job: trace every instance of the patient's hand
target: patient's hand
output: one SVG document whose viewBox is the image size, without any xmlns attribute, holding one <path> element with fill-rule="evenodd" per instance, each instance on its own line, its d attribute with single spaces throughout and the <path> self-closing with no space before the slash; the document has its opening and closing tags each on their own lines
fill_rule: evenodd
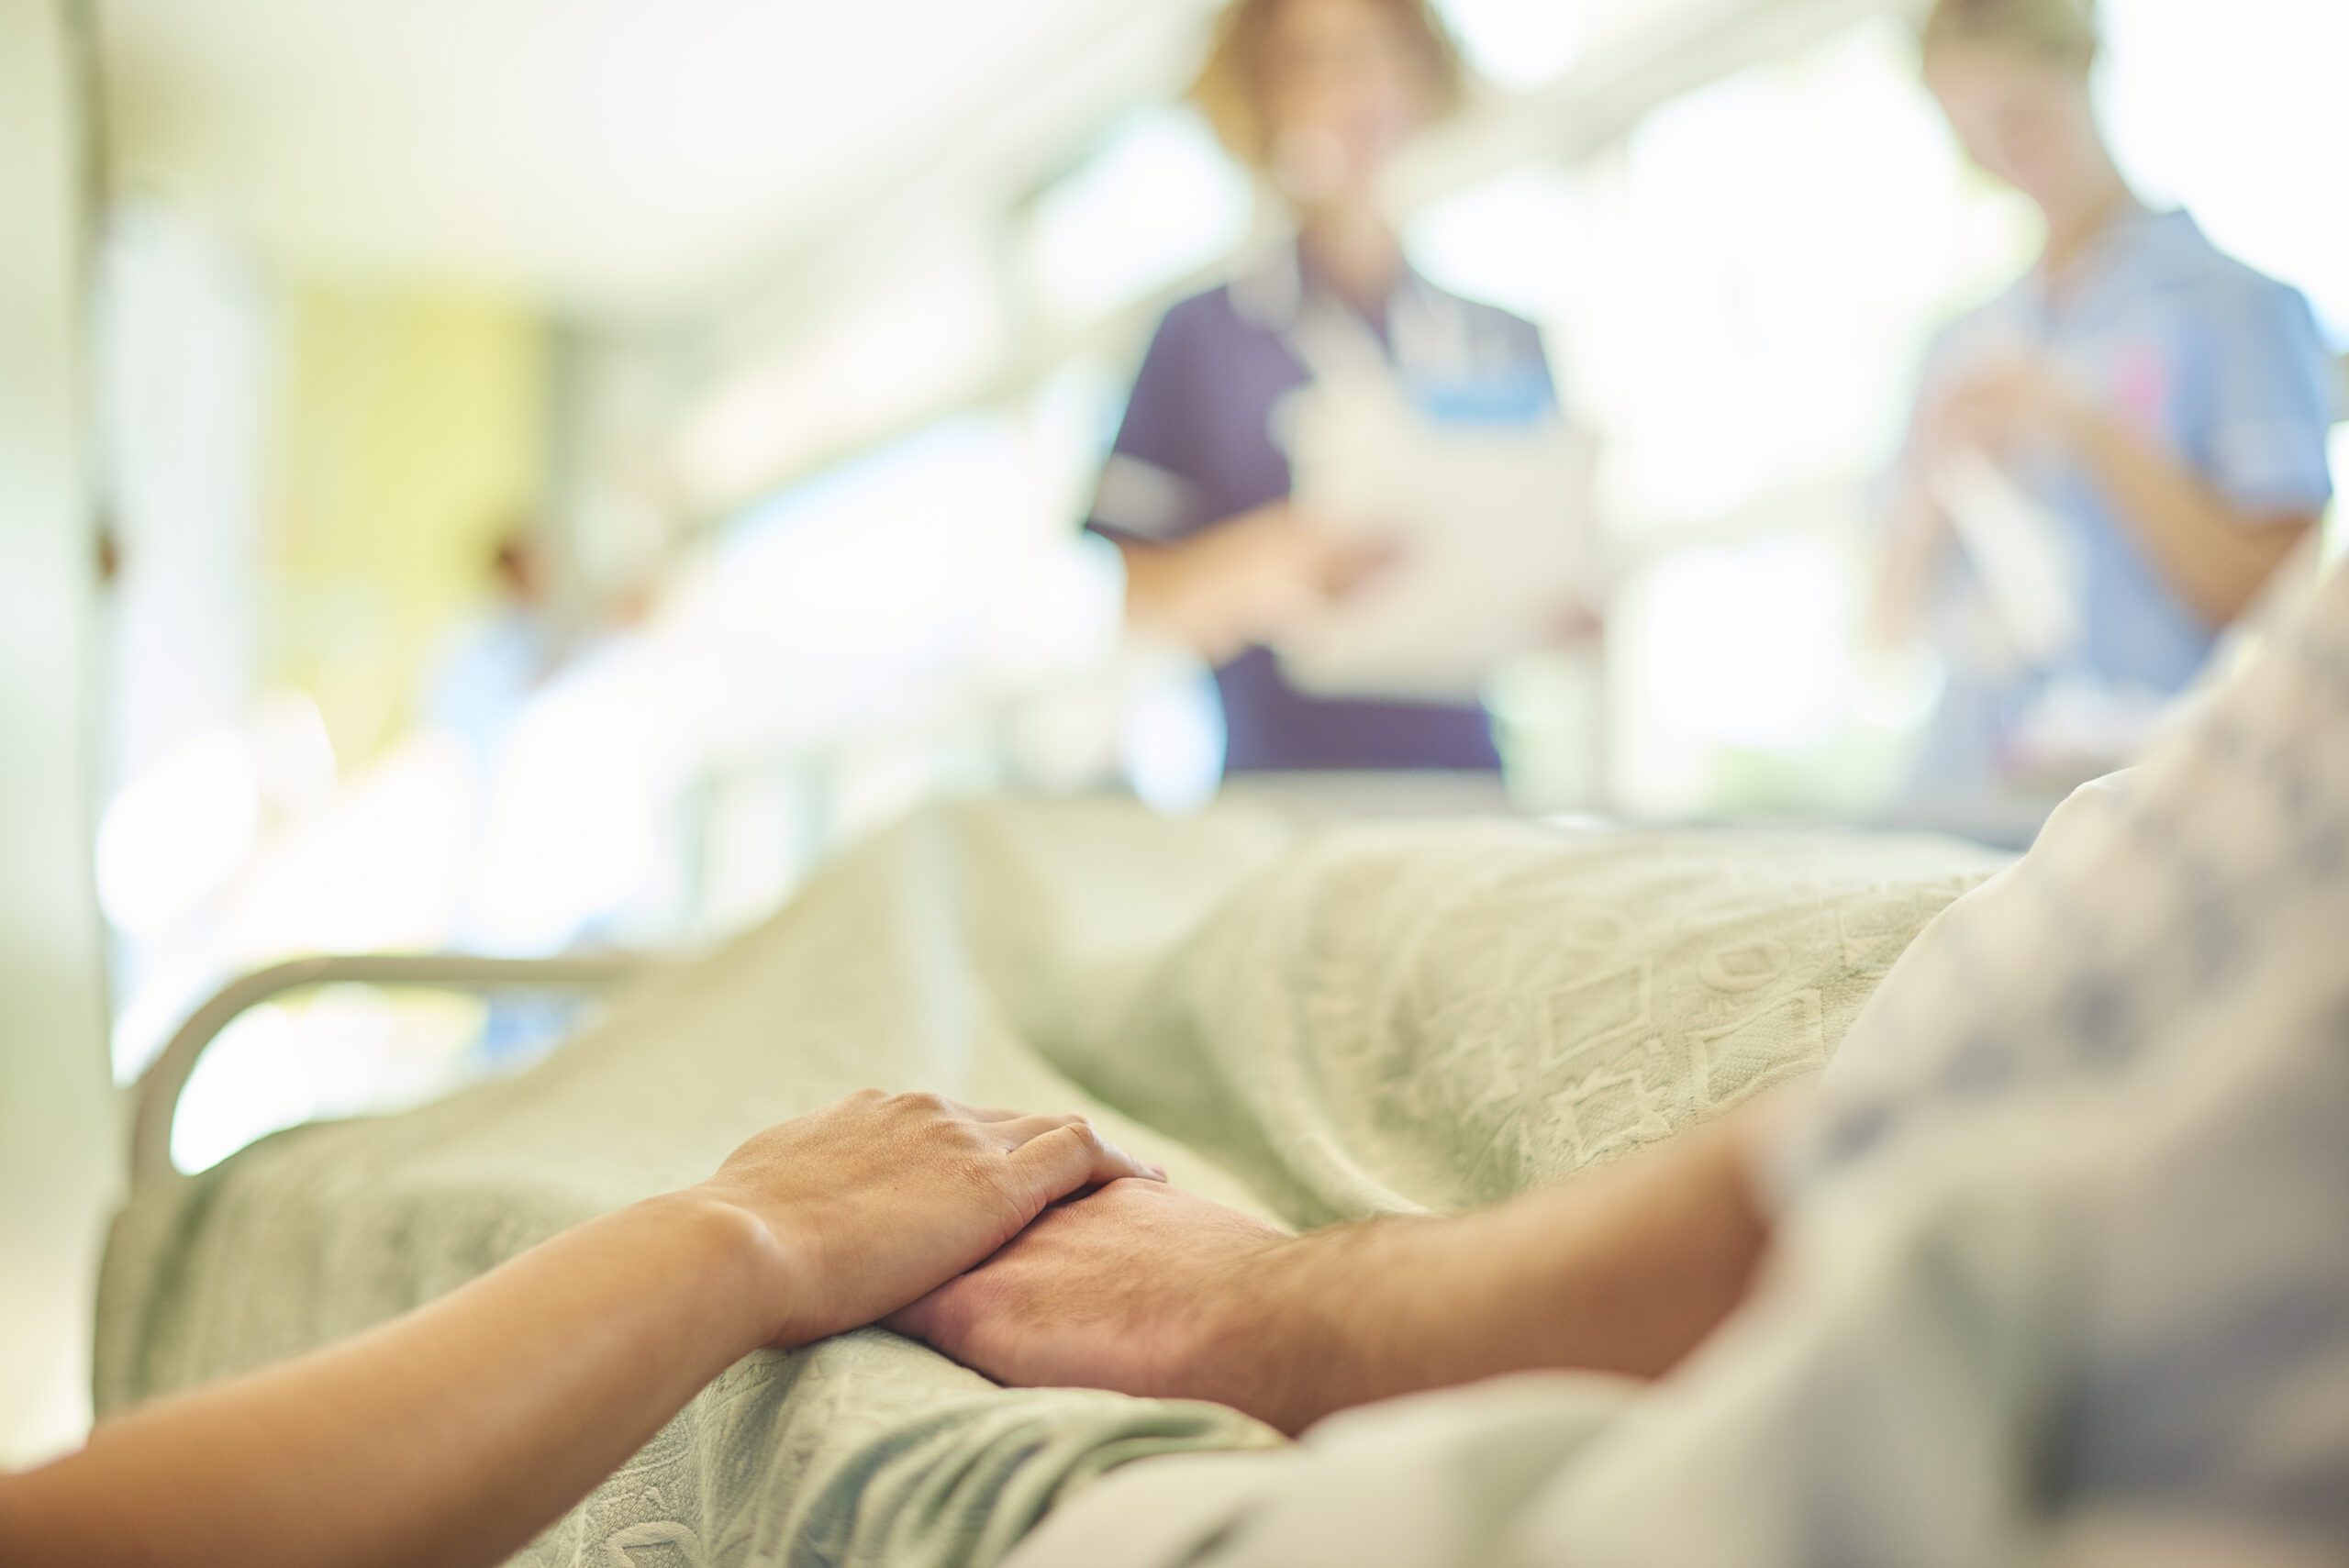
<svg viewBox="0 0 2349 1568">
<path fill-rule="evenodd" d="M 1225 1329 L 1253 1293 L 1253 1273 L 1293 1239 L 1255 1218 L 1163 1184 L 1119 1181 L 1081 1199 L 1054 1206 L 985 1264 L 944 1284 L 887 1322 L 1002 1382 L 1014 1385 L 1093 1386 L 1142 1396 L 1211 1398 L 1264 1414 L 1241 1396 L 1250 1379 L 1238 1362 L 1242 1347 Z"/>
<path fill-rule="evenodd" d="M 1139 1395 L 1217 1400 L 1292 1432 L 1348 1406 L 1520 1371 L 1565 1367 L 1650 1377 L 1669 1369 L 1742 1300 L 1768 1237 L 1768 1221 L 1748 1178 L 1755 1117 L 1741 1114 L 1611 1166 L 1484 1210 L 1450 1217 L 1392 1217 L 1291 1238 L 1251 1218 L 1163 1185 L 1121 1181 L 1050 1210 L 987 1262 L 886 1320 L 1006 1384 L 1091 1385 Z"/>
<path fill-rule="evenodd" d="M 792 1346 L 873 1322 L 987 1257 L 1054 1201 L 1092 1184 L 1133 1176 L 1163 1181 L 1163 1173 L 1108 1144 L 1082 1118 L 973 1109 L 934 1095 L 864 1093 L 770 1129 L 741 1145 L 696 1193 L 738 1209 L 756 1222 L 773 1308 L 771 1343 Z"/>
</svg>

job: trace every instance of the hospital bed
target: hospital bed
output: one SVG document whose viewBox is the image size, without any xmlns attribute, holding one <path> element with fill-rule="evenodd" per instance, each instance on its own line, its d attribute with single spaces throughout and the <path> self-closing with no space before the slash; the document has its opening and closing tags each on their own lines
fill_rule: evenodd
<svg viewBox="0 0 2349 1568">
<path fill-rule="evenodd" d="M 991 804 L 931 811 L 841 860 L 771 922 L 706 959 L 670 964 L 623 955 L 530 962 L 409 958 L 306 960 L 239 981 L 190 1019 L 139 1090 L 132 1196 L 115 1225 L 102 1276 L 97 1393 L 102 1412 L 294 1353 L 410 1308 L 585 1216 L 705 1175 L 741 1136 L 869 1084 L 1081 1110 L 1195 1190 L 1300 1228 L 1375 1214 L 1469 1207 L 1609 1162 L 1822 1065 L 1875 984 L 1927 920 L 2002 862 L 1952 840 L 1869 835 L 1641 833 L 1494 820 L 1303 826 L 1290 814 L 1236 806 L 1176 822 L 1113 804 Z M 1074 1390 L 1005 1390 L 884 1330 L 870 1329 L 731 1368 L 645 1451 L 517 1559 L 524 1562 L 993 1563 L 1064 1498 L 1107 1471 L 1157 1454 L 1279 1447 L 1278 1435 L 1225 1408 Z M 169 1127 L 187 1074 L 227 1018 L 271 994 L 328 981 L 402 986 L 590 988 L 612 997 L 604 1018 L 535 1067 L 403 1114 L 295 1128 L 195 1175 L 171 1168 Z"/>
</svg>

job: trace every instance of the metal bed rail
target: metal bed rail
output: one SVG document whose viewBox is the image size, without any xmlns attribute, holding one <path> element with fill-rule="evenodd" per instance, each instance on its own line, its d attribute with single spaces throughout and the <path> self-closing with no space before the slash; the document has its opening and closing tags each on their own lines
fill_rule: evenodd
<svg viewBox="0 0 2349 1568">
<path fill-rule="evenodd" d="M 322 955 L 288 961 L 253 972 L 231 982 L 195 1009 L 132 1089 L 129 1153 L 131 1188 L 137 1192 L 179 1174 L 171 1154 L 171 1138 L 179 1101 L 198 1062 L 228 1024 L 250 1008 L 287 992 L 334 984 L 450 991 L 484 995 L 521 991 L 604 990 L 644 974 L 660 962 L 647 954 L 616 951 L 531 959 L 495 958 L 444 954 Z"/>
</svg>

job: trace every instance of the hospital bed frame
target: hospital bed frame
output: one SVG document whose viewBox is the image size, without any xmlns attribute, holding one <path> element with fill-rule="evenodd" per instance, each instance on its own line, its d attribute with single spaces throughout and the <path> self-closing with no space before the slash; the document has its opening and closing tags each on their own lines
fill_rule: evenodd
<svg viewBox="0 0 2349 1568">
<path fill-rule="evenodd" d="M 179 1101 L 199 1060 L 228 1025 L 247 1010 L 284 993 L 332 984 L 462 992 L 478 995 L 533 991 L 603 991 L 644 973 L 659 962 L 646 954 L 615 951 L 533 959 L 492 958 L 447 954 L 325 955 L 284 962 L 236 978 L 195 1009 L 132 1089 L 128 1172 L 134 1192 L 151 1187 L 180 1175 L 171 1155 L 171 1136 Z"/>
</svg>

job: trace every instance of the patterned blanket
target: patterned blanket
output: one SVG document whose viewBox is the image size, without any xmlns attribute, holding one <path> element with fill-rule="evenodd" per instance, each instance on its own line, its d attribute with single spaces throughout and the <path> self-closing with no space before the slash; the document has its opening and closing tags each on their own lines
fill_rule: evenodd
<svg viewBox="0 0 2349 1568">
<path fill-rule="evenodd" d="M 271 1138 L 206 1174 L 139 1194 L 117 1221 L 101 1284 L 98 1394 L 102 1412 L 306 1350 L 425 1302 L 580 1218 L 701 1176 L 749 1132 L 864 1085 L 933 1088 L 985 1102 L 1084 1110 L 1185 1184 L 1296 1226 L 1487 1201 L 1617 1157 L 1822 1064 L 1876 982 L 1928 919 L 1998 862 L 1947 841 L 1848 836 L 1664 835 L 1474 822 L 1303 830 L 1277 816 L 1237 807 L 1172 822 L 1119 806 L 987 804 L 930 812 L 841 861 L 767 926 L 633 990 L 603 1021 L 529 1072 L 396 1117 L 313 1126 Z M 529 1564 L 991 1564 L 1074 1486 L 1146 1454 L 1275 1445 L 1276 1435 L 1224 1408 L 1066 1390 L 1006 1391 L 887 1331 L 871 1329 L 731 1368 L 639 1456 L 516 1560 Z"/>
</svg>

